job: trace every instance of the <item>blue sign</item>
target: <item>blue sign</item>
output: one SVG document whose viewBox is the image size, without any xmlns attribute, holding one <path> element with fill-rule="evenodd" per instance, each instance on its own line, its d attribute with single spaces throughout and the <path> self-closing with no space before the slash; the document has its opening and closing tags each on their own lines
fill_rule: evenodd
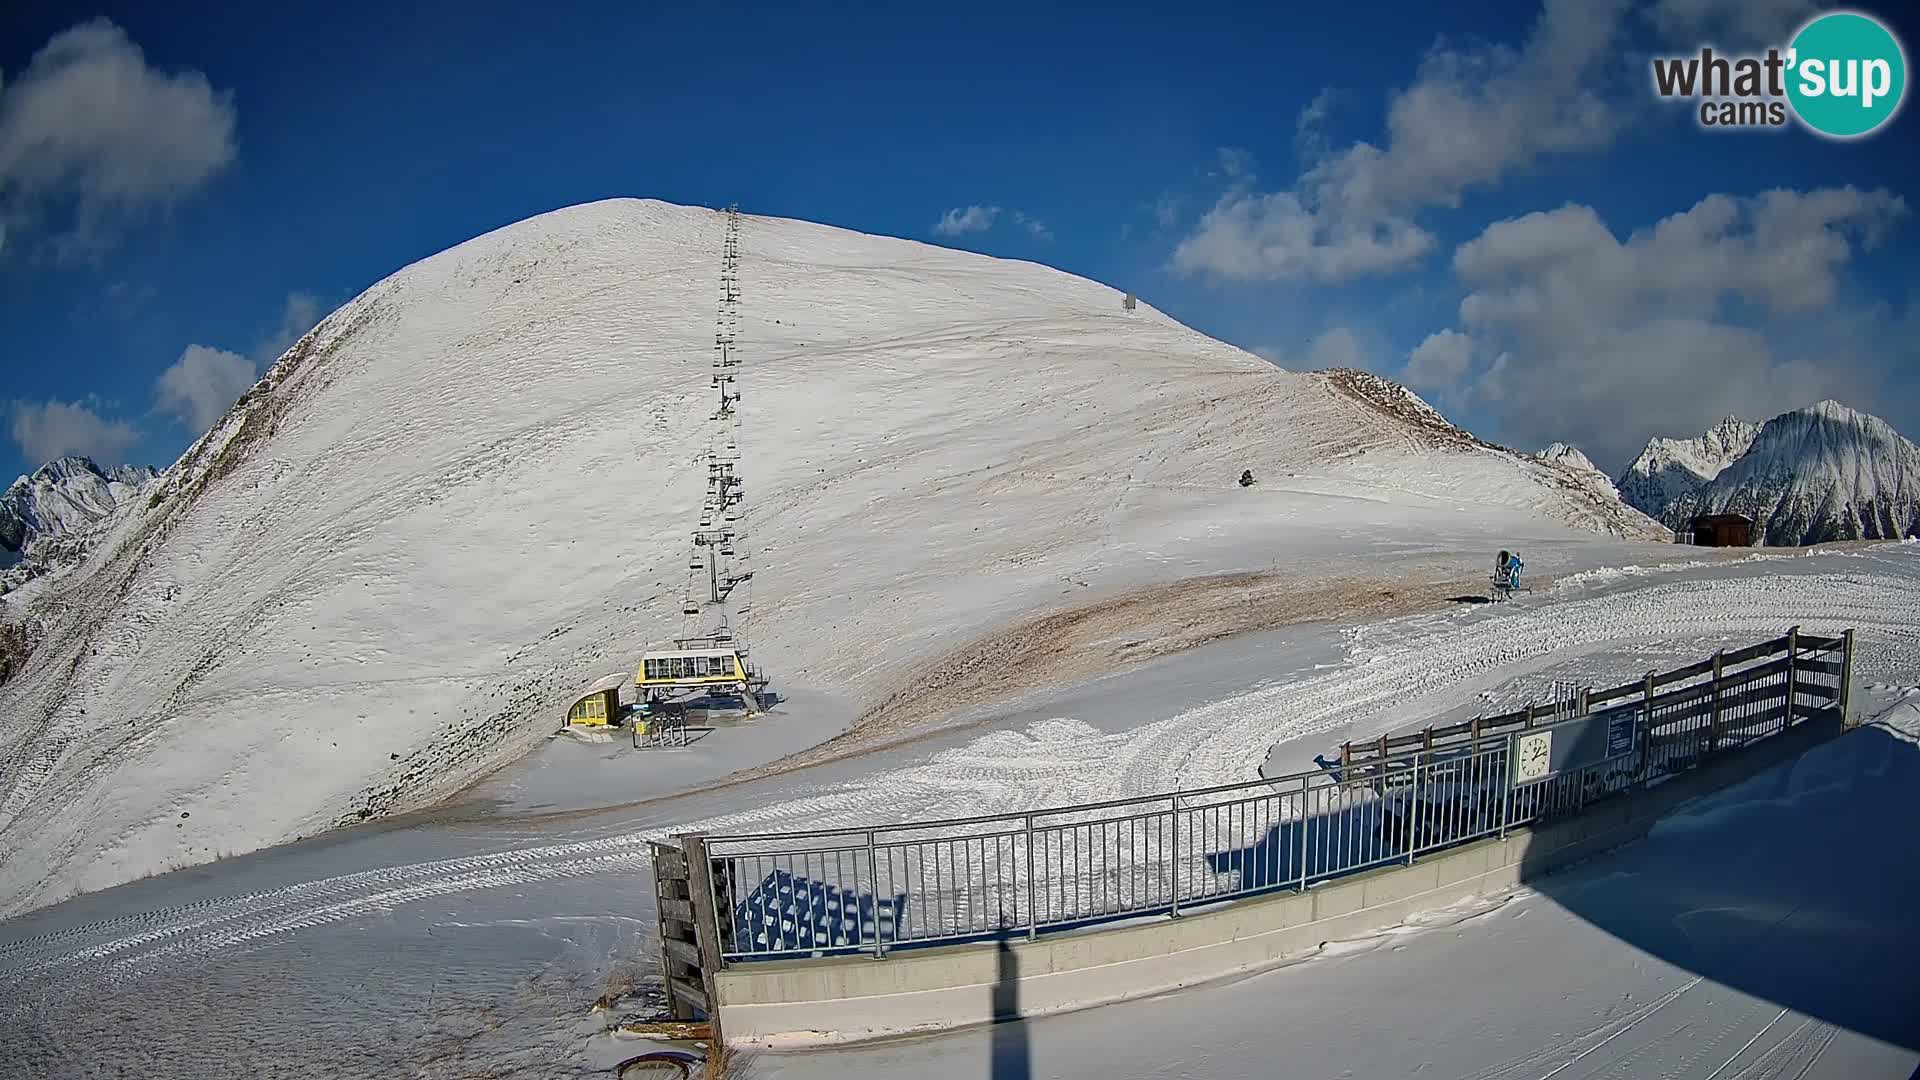
<svg viewBox="0 0 1920 1080">
<path fill-rule="evenodd" d="M 1635 747 L 1638 713 L 1637 709 L 1626 709 L 1618 712 L 1609 719 L 1607 731 L 1607 747 L 1606 754 L 1608 758 L 1616 758 L 1631 753 Z"/>
</svg>

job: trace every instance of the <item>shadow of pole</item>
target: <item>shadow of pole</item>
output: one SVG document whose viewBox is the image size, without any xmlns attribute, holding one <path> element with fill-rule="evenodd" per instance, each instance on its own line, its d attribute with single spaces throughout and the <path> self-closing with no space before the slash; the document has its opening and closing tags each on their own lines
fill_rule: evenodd
<svg viewBox="0 0 1920 1080">
<path fill-rule="evenodd" d="M 1018 960 L 1004 930 L 996 939 L 997 975 L 992 995 L 992 1013 L 995 1019 L 990 1029 L 990 1077 L 994 1080 L 1028 1080 L 1031 1076 L 1031 1061 L 1026 1020 L 1019 1013 Z"/>
</svg>

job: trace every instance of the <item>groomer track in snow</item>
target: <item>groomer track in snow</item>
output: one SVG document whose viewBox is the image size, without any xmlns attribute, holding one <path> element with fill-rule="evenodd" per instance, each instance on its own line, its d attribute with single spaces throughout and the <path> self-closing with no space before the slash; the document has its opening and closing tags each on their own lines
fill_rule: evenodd
<svg viewBox="0 0 1920 1080">
<path fill-rule="evenodd" d="M 649 865 L 646 841 L 675 830 L 742 831 L 804 821 L 817 828 L 840 828 L 899 818 L 992 814 L 1244 780 L 1256 775 L 1275 744 L 1293 747 L 1290 767 L 1307 767 L 1313 748 L 1419 726 L 1427 720 L 1530 696 L 1555 675 L 1602 683 L 1696 656 L 1715 642 L 1745 643 L 1760 629 L 1799 625 L 1810 634 L 1857 627 L 1857 674 L 1863 686 L 1920 692 L 1920 633 L 1906 603 L 1920 585 L 1920 545 L 1898 545 L 1860 553 L 1758 560 L 1710 571 L 1672 571 L 1624 578 L 1634 586 L 1568 596 L 1534 607 L 1513 605 L 1496 615 L 1419 617 L 1350 631 L 1343 661 L 1323 673 L 1284 685 L 1255 689 L 1125 730 L 1107 731 L 1068 717 L 992 732 L 893 770 L 828 785 L 803 775 L 784 788 L 772 782 L 713 797 L 739 808 L 664 829 L 622 829 L 617 819 L 585 824 L 575 839 L 488 850 L 454 858 L 376 868 L 110 919 L 0 943 L 0 985 L 22 1000 L 88 992 L 88 986 L 209 959 L 233 947 L 363 919 L 440 897 L 524 890 L 544 881 L 597 877 L 626 880 Z M 652 912 L 634 909 L 632 916 L 650 925 Z"/>
<path fill-rule="evenodd" d="M 0 695 L 0 913 L 429 804 L 538 745 L 577 691 L 683 620 L 689 533 L 708 492 L 698 461 L 713 439 L 714 252 L 725 250 L 725 214 L 623 199 L 563 210 L 494 232 L 395 273 L 326 318 L 110 528 L 84 563 L 36 579 L 7 601 L 31 629 L 32 650 Z M 1527 537 L 1530 566 L 1546 538 L 1666 534 L 1636 512 L 1602 506 L 1549 463 L 1446 436 L 1404 395 L 1392 409 L 1327 377 L 1295 374 L 1194 332 L 1114 289 L 1038 266 L 791 221 L 741 216 L 752 250 L 751 296 L 737 322 L 753 353 L 739 471 L 750 478 L 752 557 L 778 569 L 750 585 L 753 659 L 789 690 L 832 695 L 857 713 L 914 684 L 955 648 L 1029 616 L 1205 575 L 1273 568 L 1314 576 L 1374 545 L 1474 553 L 1475 565 Z"/>
</svg>

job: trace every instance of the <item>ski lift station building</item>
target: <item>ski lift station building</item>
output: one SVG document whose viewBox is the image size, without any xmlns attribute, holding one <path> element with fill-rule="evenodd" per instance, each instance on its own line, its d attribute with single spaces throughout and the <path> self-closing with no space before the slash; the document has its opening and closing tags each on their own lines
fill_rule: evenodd
<svg viewBox="0 0 1920 1080">
<path fill-rule="evenodd" d="M 1741 514 L 1721 513 L 1696 516 L 1691 521 L 1692 543 L 1697 546 L 1738 547 L 1751 546 L 1754 520 Z"/>
<path fill-rule="evenodd" d="M 603 727 L 616 724 L 620 717 L 619 694 L 628 677 L 625 672 L 615 672 L 597 679 L 570 708 L 567 715 L 567 723 L 574 726 Z"/>
<path fill-rule="evenodd" d="M 709 642 L 696 647 L 683 647 L 644 653 L 634 682 L 642 695 L 655 696 L 668 691 L 747 689 L 748 673 L 737 649 L 731 643 Z"/>
</svg>

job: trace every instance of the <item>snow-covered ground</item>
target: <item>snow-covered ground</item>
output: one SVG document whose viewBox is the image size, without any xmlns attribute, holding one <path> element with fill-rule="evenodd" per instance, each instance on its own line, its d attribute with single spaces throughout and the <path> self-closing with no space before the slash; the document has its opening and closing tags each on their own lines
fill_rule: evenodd
<svg viewBox="0 0 1920 1080">
<path fill-rule="evenodd" d="M 1885 725 L 1855 733 L 1672 815 L 1647 840 L 1503 898 L 1469 901 L 1357 939 L 1330 942 L 1291 965 L 1233 982 L 1068 1015 L 933 1038 L 803 1054 L 762 1054 L 752 1075 L 777 1080 L 856 1076 L 951 1080 L 1026 1077 L 1207 1077 L 1216 1080 L 1359 1077 L 1595 1080 L 1599 1078 L 1857 1080 L 1905 1080 L 1920 1062 L 1920 1001 L 1911 982 L 1920 952 L 1910 904 L 1920 873 L 1911 855 L 1920 839 L 1911 799 L 1920 781 L 1920 708 L 1909 702 Z"/>
<path fill-rule="evenodd" d="M 764 1060 L 768 1076 L 924 1074 L 928 1080 L 984 1075 L 995 1040 L 1024 1037 L 1035 1075 L 1375 1076 L 1796 1075 L 1793 1055 L 1825 1054 L 1809 1076 L 1908 1076 L 1919 1057 L 1910 1008 L 1915 932 L 1907 905 L 1919 822 L 1908 810 L 1920 770 L 1911 739 L 1920 692 L 1920 545 L 1902 544 L 1809 555 L 1593 571 L 1519 602 L 1356 626 L 1310 626 L 1220 645 L 1035 698 L 933 740 L 772 778 L 590 815 L 501 814 L 456 813 L 399 827 L 375 825 L 87 895 L 0 924 L 0 1075 L 63 1075 L 69 1062 L 142 1063 L 153 1076 L 205 1076 L 207 1063 L 278 1074 L 595 1075 L 634 1044 L 588 1033 L 605 1021 L 584 1012 L 623 958 L 650 964 L 653 920 L 644 839 L 687 827 L 734 828 L 805 816 L 821 824 L 1043 806 L 1099 793 L 1246 778 L 1267 761 L 1300 762 L 1331 744 L 1540 693 L 1554 677 L 1609 683 L 1800 624 L 1811 632 L 1858 629 L 1858 708 L 1887 713 L 1909 733 L 1853 734 L 1792 766 L 1675 815 L 1653 840 L 1482 913 L 1456 911 L 1243 983 L 950 1038 Z M 1755 953 L 1756 932 L 1779 951 Z"/>
<path fill-rule="evenodd" d="M 0 692 L 0 913 L 427 804 L 538 746 L 582 686 L 685 630 L 688 536 L 704 496 L 724 216 L 709 211 L 623 199 L 559 211 L 491 233 L 398 272 L 326 318 L 110 528 L 83 564 L 36 579 L 8 598 L 0 617 L 31 624 L 34 649 Z M 930 663 L 1016 619 L 1203 574 L 1263 568 L 1321 580 L 1381 551 L 1475 552 L 1608 530 L 1659 536 L 1653 523 L 1569 479 L 1568 470 L 1466 439 L 1391 383 L 1288 373 L 1141 307 L 1125 312 L 1120 291 L 1046 268 L 797 222 L 748 216 L 742 226 L 740 360 L 751 646 L 780 690 L 836 695 L 858 712 L 916 684 Z"/>
</svg>

